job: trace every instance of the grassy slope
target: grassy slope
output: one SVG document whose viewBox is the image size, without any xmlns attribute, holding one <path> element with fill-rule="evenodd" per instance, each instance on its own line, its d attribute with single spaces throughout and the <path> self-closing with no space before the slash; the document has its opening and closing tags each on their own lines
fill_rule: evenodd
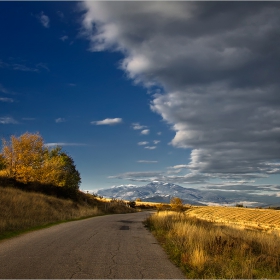
<svg viewBox="0 0 280 280">
<path fill-rule="evenodd" d="M 75 201 L 68 199 L 64 199 L 36 192 L 27 192 L 16 188 L 0 187 L 0 239 L 16 235 L 22 232 L 42 227 L 56 223 L 66 221 L 110 213 L 120 213 L 133 212 L 134 210 L 126 207 L 120 203 L 107 203 L 96 200 L 93 196 L 79 193 L 79 200 Z"/>
<path fill-rule="evenodd" d="M 38 193 L 28 192 L 13 188 L 4 188 L 0 187 L 0 238 L 6 236 L 12 235 L 15 233 L 24 231 L 33 228 L 63 221 L 98 215 L 101 214 L 97 207 L 93 207 L 85 204 L 84 205 L 74 202 L 71 200 L 62 199 Z"/>
</svg>

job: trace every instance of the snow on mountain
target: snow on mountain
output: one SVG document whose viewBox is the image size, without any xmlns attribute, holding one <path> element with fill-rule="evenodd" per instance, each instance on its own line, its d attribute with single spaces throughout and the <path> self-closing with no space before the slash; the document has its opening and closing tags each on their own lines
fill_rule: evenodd
<svg viewBox="0 0 280 280">
<path fill-rule="evenodd" d="M 194 204 L 221 203 L 227 203 L 227 200 L 223 197 L 209 191 L 204 191 L 191 188 L 185 188 L 178 185 L 162 182 L 154 181 L 144 186 L 127 185 L 115 186 L 108 189 L 99 189 L 96 194 L 104 197 L 113 198 L 127 200 L 135 200 L 139 197 L 142 201 L 159 202 L 164 202 L 169 203 L 172 197 L 180 197 L 185 203 Z"/>
</svg>

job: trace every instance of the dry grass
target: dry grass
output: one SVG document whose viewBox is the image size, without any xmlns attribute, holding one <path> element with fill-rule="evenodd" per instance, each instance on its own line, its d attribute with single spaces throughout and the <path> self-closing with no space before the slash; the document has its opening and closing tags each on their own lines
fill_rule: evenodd
<svg viewBox="0 0 280 280">
<path fill-rule="evenodd" d="M 280 278 L 280 238 L 278 234 L 230 227 L 212 222 L 198 219 L 189 215 L 188 212 L 183 213 L 169 212 L 160 212 L 150 217 L 147 221 L 148 224 L 167 251 L 172 259 L 182 268 L 188 278 L 224 278 L 231 279 L 235 278 L 240 279 L 263 278 Z M 263 212 L 256 211 L 259 215 Z"/>
<path fill-rule="evenodd" d="M 0 237 L 8 232 L 12 232 L 23 231 L 35 227 L 42 226 L 57 222 L 85 217 L 100 215 L 101 213 L 97 207 L 93 207 L 86 204 L 82 205 L 71 200 L 60 199 L 38 193 L 26 192 L 13 188 L 4 188 L 0 187 Z"/>
<path fill-rule="evenodd" d="M 188 215 L 197 217 L 197 218 L 209 221 L 216 222 L 243 228 L 251 228 L 268 231 L 269 232 L 276 231 L 280 231 L 280 211 L 273 210 L 267 209 L 259 209 L 232 207 L 223 207 L 207 206 L 205 207 L 197 207 L 193 208 L 188 211 Z"/>
</svg>

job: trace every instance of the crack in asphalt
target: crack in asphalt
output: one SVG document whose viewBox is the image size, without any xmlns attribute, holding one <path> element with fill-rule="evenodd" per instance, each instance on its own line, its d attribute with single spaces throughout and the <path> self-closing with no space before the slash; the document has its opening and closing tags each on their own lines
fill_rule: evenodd
<svg viewBox="0 0 280 280">
<path fill-rule="evenodd" d="M 1 269 L 0 278 L 7 279 L 41 279 L 45 278 L 52 279 L 143 279 L 170 278 L 184 279 L 183 274 L 171 263 L 150 232 L 144 228 L 142 221 L 147 215 L 147 213 L 135 213 L 131 214 L 122 214 L 100 217 L 58 225 L 53 227 L 17 237 L 0 243 L 0 263 Z M 128 230 L 119 230 L 123 225 Z"/>
<path fill-rule="evenodd" d="M 76 278 L 75 277 L 75 276 L 80 274 L 81 273 L 86 274 L 84 275 L 89 275 L 89 274 L 83 271 L 82 270 L 82 260 L 80 256 L 76 254 L 74 261 L 75 259 L 75 270 L 69 278 L 70 279 Z M 99 233 L 95 232 L 89 236 L 85 241 L 85 245 L 93 238 Z M 69 252 L 69 256 L 73 256 L 73 252 L 71 255 Z M 79 257 L 77 258 L 76 256 L 77 256 Z"/>
</svg>

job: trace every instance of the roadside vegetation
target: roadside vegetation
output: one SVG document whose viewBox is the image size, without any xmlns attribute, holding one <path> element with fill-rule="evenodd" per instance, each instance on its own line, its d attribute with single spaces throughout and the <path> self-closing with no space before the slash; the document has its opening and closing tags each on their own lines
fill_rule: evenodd
<svg viewBox="0 0 280 280">
<path fill-rule="evenodd" d="M 237 227 L 227 225 L 224 223 L 217 223 L 200 219 L 196 216 L 187 214 L 193 210 L 191 209 L 187 211 L 160 211 L 148 218 L 146 223 L 167 252 L 172 260 L 182 269 L 187 278 L 237 279 L 267 278 L 274 279 L 280 279 L 280 238 L 279 231 L 275 231 L 268 232 Z M 264 210 L 268 212 L 258 212 L 259 219 L 269 221 L 273 213 L 280 212 L 273 210 Z M 219 212 L 220 207 L 211 207 L 212 213 Z M 251 215 L 253 210 L 247 208 L 247 212 Z M 233 213 L 237 208 L 230 209 L 233 218 Z M 202 208 L 209 209 L 207 206 Z"/>
<path fill-rule="evenodd" d="M 91 206 L 84 203 L 78 203 L 71 200 L 62 199 L 38 193 L 28 192 L 13 188 L 6 188 L 0 187 L 0 239 L 26 230 L 59 222 L 64 221 L 99 215 L 103 213 L 96 206 Z"/>
<path fill-rule="evenodd" d="M 107 214 L 136 212 L 122 200 L 103 201 L 94 195 L 82 193 L 79 189 L 81 181 L 80 175 L 71 157 L 59 147 L 51 149 L 46 148 L 42 137 L 38 134 L 33 134 L 25 133 L 19 137 L 11 136 L 10 141 L 3 140 L 2 151 L 0 155 L 0 239 L 16 235 L 22 232 L 46 226 L 60 222 Z"/>
</svg>

